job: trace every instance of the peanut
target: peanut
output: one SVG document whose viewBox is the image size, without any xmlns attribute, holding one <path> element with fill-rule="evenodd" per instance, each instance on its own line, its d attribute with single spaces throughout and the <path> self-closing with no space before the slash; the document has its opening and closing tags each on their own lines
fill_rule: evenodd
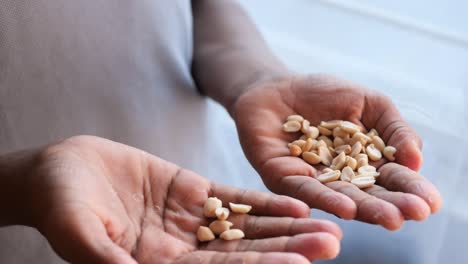
<svg viewBox="0 0 468 264">
<path fill-rule="evenodd" d="M 354 143 L 359 141 L 363 145 L 364 145 L 368 144 L 366 143 L 371 141 L 371 138 L 361 132 L 358 132 L 354 134 L 351 139 L 351 143 L 354 144 Z"/>
<path fill-rule="evenodd" d="M 300 140 L 296 140 L 288 144 L 288 148 L 291 145 L 296 145 L 302 148 L 306 143 L 306 140 L 298 139 Z"/>
<path fill-rule="evenodd" d="M 215 239 L 215 235 L 213 233 L 208 227 L 204 226 L 200 226 L 197 231 L 197 238 L 200 242 L 204 242 L 211 241 Z"/>
<path fill-rule="evenodd" d="M 349 166 L 347 166 L 342 169 L 342 170 L 340 178 L 343 182 L 344 181 L 350 182 L 355 176 L 353 169 Z"/>
<path fill-rule="evenodd" d="M 358 177 L 353 179 L 352 178 L 351 183 L 361 189 L 370 187 L 371 186 L 375 183 L 375 181 L 374 177 Z"/>
<path fill-rule="evenodd" d="M 287 121 L 296 121 L 301 122 L 305 119 L 300 115 L 294 114 L 296 115 L 291 115 L 287 117 Z"/>
<path fill-rule="evenodd" d="M 349 155 L 353 157 L 357 155 L 361 152 L 362 148 L 363 147 L 361 142 L 359 141 L 355 143 L 354 143 L 352 147 L 351 151 Z"/>
<path fill-rule="evenodd" d="M 287 121 L 287 122 L 283 124 L 283 131 L 286 132 L 290 133 L 297 132 L 300 130 L 302 126 L 300 122 L 296 121 Z"/>
<path fill-rule="evenodd" d="M 216 216 L 215 212 L 217 208 L 221 208 L 222 206 L 222 201 L 215 197 L 209 197 L 206 201 L 204 205 L 204 216 L 207 217 L 216 217 Z"/>
<path fill-rule="evenodd" d="M 306 152 L 311 150 L 314 145 L 314 141 L 316 141 L 316 140 L 309 138 L 308 138 L 306 142 L 302 148 L 302 152 Z"/>
<path fill-rule="evenodd" d="M 331 169 L 336 170 L 341 170 L 345 165 L 346 160 L 346 156 L 344 152 L 341 152 L 339 155 L 334 158 L 330 167 Z"/>
<path fill-rule="evenodd" d="M 345 141 L 340 137 L 335 137 L 333 141 L 333 144 L 335 148 L 345 145 Z"/>
<path fill-rule="evenodd" d="M 384 148 L 383 153 L 384 157 L 388 160 L 390 161 L 394 161 L 395 159 L 394 155 L 396 152 L 396 148 L 391 146 L 388 146 Z"/>
<path fill-rule="evenodd" d="M 355 170 L 357 166 L 357 162 L 356 159 L 352 158 L 354 157 L 347 156 L 346 161 L 346 165 L 350 167 L 353 171 Z"/>
<path fill-rule="evenodd" d="M 332 129 L 331 130 L 341 125 L 342 121 L 343 120 L 332 120 L 330 121 L 322 121 L 320 124 L 320 126 L 324 127 L 328 129 Z"/>
<path fill-rule="evenodd" d="M 353 134 L 359 132 L 360 132 L 360 127 L 357 125 L 351 122 L 348 121 L 344 121 L 340 124 L 340 128 L 348 133 Z"/>
<path fill-rule="evenodd" d="M 226 220 L 229 216 L 230 212 L 229 209 L 228 209 L 224 207 L 220 207 L 222 208 L 218 208 L 215 210 L 215 214 L 219 220 Z"/>
<path fill-rule="evenodd" d="M 349 137 L 349 133 L 348 133 L 340 128 L 341 127 L 337 127 L 333 129 L 332 134 L 335 137 L 340 137 L 344 138 Z"/>
<path fill-rule="evenodd" d="M 214 234 L 219 235 L 224 232 L 230 229 L 233 225 L 233 223 L 229 221 L 221 220 L 214 220 L 209 226 L 209 228 Z"/>
<path fill-rule="evenodd" d="M 347 155 L 350 154 L 352 149 L 350 145 L 341 145 L 343 146 L 336 147 L 335 150 L 336 153 L 339 154 L 342 152 L 343 152 Z"/>
<path fill-rule="evenodd" d="M 370 137 L 375 136 L 379 136 L 379 134 L 376 129 L 372 128 L 366 135 Z"/>
<path fill-rule="evenodd" d="M 330 152 L 327 147 L 321 146 L 318 149 L 318 153 L 320 157 L 322 164 L 329 166 L 331 164 L 333 157 L 332 157 Z"/>
<path fill-rule="evenodd" d="M 310 122 L 307 120 L 303 120 L 302 123 L 301 130 L 304 134 L 307 133 L 310 127 Z"/>
<path fill-rule="evenodd" d="M 309 138 L 315 139 L 319 136 L 319 132 L 320 133 L 318 128 L 313 126 L 310 126 L 306 132 L 303 134 L 307 135 L 305 136 Z"/>
<path fill-rule="evenodd" d="M 252 206 L 243 204 L 239 204 L 231 203 L 230 201 L 229 205 L 232 212 L 241 214 L 245 214 L 249 212 L 252 208 Z"/>
<path fill-rule="evenodd" d="M 307 162 L 314 165 L 318 164 L 322 161 L 321 160 L 320 156 L 315 153 L 311 152 L 303 152 L 302 155 L 303 159 Z"/>
<path fill-rule="evenodd" d="M 332 140 L 329 140 L 331 139 L 325 136 L 321 136 L 317 138 L 319 139 L 317 140 L 321 140 L 324 141 L 327 145 L 329 147 L 333 147 L 333 143 Z"/>
<path fill-rule="evenodd" d="M 231 229 L 226 231 L 222 233 L 221 232 L 220 238 L 224 240 L 234 240 L 243 238 L 245 236 L 243 231 L 239 229 Z"/>
<path fill-rule="evenodd" d="M 375 144 L 371 144 L 366 147 L 366 152 L 370 160 L 371 159 L 373 161 L 377 161 L 381 159 L 382 157 L 382 153 L 373 145 Z"/>
<path fill-rule="evenodd" d="M 363 166 L 358 169 L 358 173 L 371 172 L 375 172 L 377 171 L 376 167 L 370 165 L 366 165 L 364 166 Z"/>
<path fill-rule="evenodd" d="M 295 144 L 291 144 L 289 147 L 289 150 L 291 155 L 296 157 L 301 155 L 302 151 L 301 147 L 299 147 L 299 146 Z"/>
<path fill-rule="evenodd" d="M 320 134 L 325 136 L 329 136 L 332 135 L 332 131 L 322 126 L 318 126 L 317 128 L 318 128 Z"/>
<path fill-rule="evenodd" d="M 372 138 L 372 139 L 371 143 L 374 144 L 374 145 L 380 152 L 384 152 L 383 151 L 385 147 L 385 144 L 383 140 L 378 136 L 374 136 L 370 138 Z"/>
<path fill-rule="evenodd" d="M 338 170 L 335 170 L 321 174 L 317 177 L 317 181 L 318 180 L 322 183 L 326 183 L 338 180 L 340 178 L 341 172 Z"/>
</svg>

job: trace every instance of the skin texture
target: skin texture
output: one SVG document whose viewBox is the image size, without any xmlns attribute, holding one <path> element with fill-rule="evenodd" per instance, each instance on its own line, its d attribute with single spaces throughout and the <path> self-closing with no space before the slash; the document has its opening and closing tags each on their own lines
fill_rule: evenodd
<svg viewBox="0 0 468 264">
<path fill-rule="evenodd" d="M 10 171 L 3 170 L 0 179 L 3 189 L 23 186 L 11 193 L 27 194 L 21 211 L 28 211 L 29 225 L 37 228 L 48 240 L 56 252 L 65 259 L 73 263 L 222 263 L 229 261 L 247 263 L 306 263 L 310 260 L 335 257 L 339 252 L 340 228 L 332 222 L 310 219 L 307 205 L 290 197 L 238 189 L 213 183 L 194 173 L 137 149 L 104 139 L 90 136 L 78 136 L 50 145 L 39 151 L 25 152 L 30 158 L 16 159 L 1 156 L 0 161 L 10 160 Z M 209 221 L 203 215 L 203 206 L 206 199 L 212 196 L 219 197 L 228 207 L 228 201 L 253 205 L 250 215 L 233 215 L 228 219 L 245 232 L 246 239 L 226 242 L 218 240 L 206 243 L 199 243 L 196 238 L 196 231 L 200 225 L 208 225 Z M 21 180 L 22 185 L 3 185 L 14 181 L 10 175 L 15 175 L 15 179 L 26 178 Z M 29 172 L 23 176 L 14 170 L 27 167 Z M 12 160 L 22 161 L 28 160 L 32 163 L 11 163 Z"/>
<path fill-rule="evenodd" d="M 330 76 L 312 75 L 310 76 L 295 76 L 259 82 L 251 86 L 237 101 L 232 110 L 244 151 L 249 160 L 260 174 L 267 187 L 274 192 L 291 196 L 306 202 L 310 207 L 324 210 L 345 219 L 354 219 L 380 225 L 390 230 L 395 230 L 401 227 L 405 219 L 422 221 L 431 213 L 437 212 L 441 206 L 441 198 L 436 188 L 416 171 L 422 166 L 421 141 L 415 131 L 409 127 L 389 98 L 371 90 L 363 88 L 351 83 L 338 80 Z M 351 121 L 369 129 L 375 128 L 387 144 L 397 148 L 396 158 L 395 162 L 381 162 L 377 165 L 381 174 L 375 186 L 362 190 L 347 182 L 333 182 L 323 185 L 315 179 L 322 168 L 311 166 L 301 159 L 290 155 L 286 144 L 299 137 L 300 133 L 292 134 L 283 132 L 281 127 L 287 116 L 296 113 L 301 114 L 314 125 L 318 125 L 320 121 L 339 119 Z"/>
</svg>

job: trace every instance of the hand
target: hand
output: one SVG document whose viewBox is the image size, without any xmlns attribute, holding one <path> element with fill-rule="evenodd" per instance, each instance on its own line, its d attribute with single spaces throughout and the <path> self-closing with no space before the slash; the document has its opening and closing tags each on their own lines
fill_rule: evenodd
<svg viewBox="0 0 468 264">
<path fill-rule="evenodd" d="M 233 261 L 248 263 L 308 263 L 310 259 L 333 258 L 339 253 L 340 228 L 332 222 L 309 219 L 309 208 L 303 203 L 290 197 L 237 189 L 213 183 L 189 171 L 137 149 L 97 137 L 79 136 L 49 146 L 39 155 L 30 180 L 34 225 L 48 239 L 55 251 L 65 259 L 74 263 L 139 263 L 223 263 Z M 250 215 L 232 215 L 229 219 L 235 227 L 244 230 L 247 239 L 232 241 L 221 241 L 217 239 L 208 243 L 198 243 L 196 233 L 199 226 L 208 224 L 208 220 L 203 217 L 203 204 L 209 196 L 216 196 L 224 202 L 246 203 L 254 206 Z"/>
<path fill-rule="evenodd" d="M 267 187 L 274 192 L 291 196 L 306 202 L 310 207 L 324 210 L 345 219 L 354 219 L 381 225 L 390 230 L 398 229 L 405 220 L 423 220 L 431 213 L 437 212 L 441 206 L 441 198 L 436 188 L 416 172 L 422 165 L 421 140 L 403 119 L 389 98 L 371 90 L 325 76 L 310 76 L 285 78 L 280 80 L 263 82 L 254 85 L 237 100 L 232 111 L 238 130 L 240 139 L 246 156 L 260 174 Z M 289 155 L 287 144 L 299 136 L 283 132 L 281 127 L 287 116 L 298 112 L 316 126 L 320 121 L 337 119 L 348 120 L 361 125 L 366 128 L 375 128 L 387 144 L 397 148 L 396 161 L 380 166 L 379 171 L 381 175 L 373 187 L 362 190 L 347 182 L 332 182 L 324 185 L 315 179 L 318 170 L 301 159 Z"/>
</svg>

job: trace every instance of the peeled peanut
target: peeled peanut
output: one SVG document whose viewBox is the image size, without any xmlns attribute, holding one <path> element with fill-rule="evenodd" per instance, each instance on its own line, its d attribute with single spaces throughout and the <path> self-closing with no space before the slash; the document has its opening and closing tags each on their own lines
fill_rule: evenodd
<svg viewBox="0 0 468 264">
<path fill-rule="evenodd" d="M 366 135 L 372 138 L 372 136 L 379 136 L 379 134 L 377 130 L 373 128 L 366 134 Z"/>
<path fill-rule="evenodd" d="M 231 211 L 236 213 L 245 214 L 249 212 L 252 208 L 252 206 L 243 204 L 238 204 L 232 203 L 230 202 L 229 204 Z"/>
<path fill-rule="evenodd" d="M 359 173 L 370 172 L 375 172 L 377 171 L 376 167 L 370 165 L 367 165 L 360 167 L 358 170 Z"/>
<path fill-rule="evenodd" d="M 358 177 L 372 177 L 377 178 L 380 174 L 379 172 L 375 171 L 374 172 L 370 171 L 366 171 L 361 173 L 357 172 L 359 173 L 355 176 Z"/>
<path fill-rule="evenodd" d="M 370 160 L 371 159 L 373 161 L 377 161 L 381 159 L 382 157 L 382 153 L 373 145 L 375 144 L 371 144 L 366 147 L 366 152 Z"/>
<path fill-rule="evenodd" d="M 222 233 L 221 232 L 220 238 L 224 240 L 234 240 L 243 238 L 245 236 L 243 231 L 239 229 L 231 229 L 226 231 Z"/>
<path fill-rule="evenodd" d="M 233 225 L 234 224 L 229 221 L 221 220 L 214 220 L 209 226 L 209 228 L 214 234 L 219 235 L 224 232 L 230 229 Z"/>
<path fill-rule="evenodd" d="M 340 178 L 341 172 L 338 170 L 333 170 L 319 175 L 317 178 L 321 183 L 326 183 L 338 180 Z"/>
<path fill-rule="evenodd" d="M 296 140 L 288 144 L 288 148 L 291 145 L 297 145 L 302 148 L 306 143 L 306 140 L 298 139 L 300 140 Z"/>
<path fill-rule="evenodd" d="M 314 141 L 316 140 L 309 138 L 308 138 L 306 142 L 302 148 L 302 152 L 306 152 L 311 150 L 314 144 Z"/>
<path fill-rule="evenodd" d="M 359 188 L 361 189 L 371 187 L 375 182 L 375 181 L 374 177 L 358 177 L 351 180 L 352 185 L 353 184 Z"/>
<path fill-rule="evenodd" d="M 300 156 L 302 152 L 302 148 L 295 144 L 291 144 L 290 146 L 289 144 L 289 149 L 291 156 L 296 156 L 294 157 Z"/>
<path fill-rule="evenodd" d="M 332 160 L 332 164 L 330 166 L 331 169 L 336 170 L 341 170 L 345 165 L 346 160 L 346 156 L 344 152 L 342 152 Z"/>
<path fill-rule="evenodd" d="M 345 131 L 346 132 L 352 134 L 356 133 L 360 131 L 360 127 L 357 125 L 351 122 L 347 121 L 343 121 L 340 125 L 341 130 Z"/>
<path fill-rule="evenodd" d="M 219 220 L 226 220 L 228 218 L 230 213 L 229 209 L 222 207 L 220 208 L 218 208 L 215 210 L 215 214 Z"/>
<path fill-rule="evenodd" d="M 307 133 L 310 127 L 310 122 L 307 120 L 303 120 L 302 123 L 301 130 L 304 134 Z"/>
<path fill-rule="evenodd" d="M 309 126 L 308 130 L 305 132 L 303 133 L 307 136 L 306 137 L 310 138 L 315 139 L 319 136 L 319 132 L 320 133 L 318 128 L 313 126 Z"/>
<path fill-rule="evenodd" d="M 388 160 L 390 161 L 394 161 L 395 159 L 394 155 L 396 152 L 396 148 L 392 146 L 388 146 L 384 148 L 383 153 L 384 157 Z"/>
<path fill-rule="evenodd" d="M 328 147 L 333 147 L 333 141 L 329 138 L 325 136 L 322 136 L 318 137 L 318 140 L 322 140 L 326 143 Z"/>
<path fill-rule="evenodd" d="M 353 157 L 354 157 L 360 153 L 363 147 L 362 143 L 360 141 L 356 141 L 358 142 L 354 143 L 351 149 L 351 151 L 349 155 Z"/>
<path fill-rule="evenodd" d="M 367 142 L 370 142 L 371 140 L 371 138 L 361 132 L 356 132 L 351 139 L 352 144 L 359 141 L 363 146 L 367 144 Z"/>
<path fill-rule="evenodd" d="M 302 155 L 303 159 L 310 164 L 311 164 L 315 165 L 320 163 L 321 161 L 321 160 L 320 156 L 315 153 L 311 152 L 303 152 Z"/>
<path fill-rule="evenodd" d="M 343 120 L 333 120 L 329 121 L 322 121 L 319 125 L 323 127 L 331 130 L 341 125 L 342 121 Z"/>
<path fill-rule="evenodd" d="M 336 153 L 339 154 L 342 152 L 344 152 L 346 154 L 350 154 L 352 149 L 350 145 L 341 145 L 343 146 L 336 147 L 335 150 Z"/>
<path fill-rule="evenodd" d="M 321 146 L 318 149 L 318 153 L 320 157 L 322 163 L 327 166 L 330 166 L 331 163 L 333 158 L 331 155 L 331 154 L 327 147 Z"/>
<path fill-rule="evenodd" d="M 298 114 L 294 115 L 291 115 L 287 117 L 287 121 L 294 121 L 301 122 L 305 119 L 300 115 L 296 115 Z"/>
<path fill-rule="evenodd" d="M 383 140 L 378 136 L 373 136 L 371 141 L 374 145 L 379 151 L 383 152 L 384 148 L 385 148 L 385 144 Z"/>
<path fill-rule="evenodd" d="M 197 231 L 197 239 L 202 242 L 211 241 L 215 239 L 215 235 L 213 233 L 208 227 L 204 226 L 200 226 Z"/>
<path fill-rule="evenodd" d="M 222 206 L 222 201 L 215 197 L 209 197 L 206 201 L 204 205 L 204 216 L 207 217 L 216 217 L 216 216 L 215 212 L 217 208 L 221 208 Z"/>
<path fill-rule="evenodd" d="M 332 135 L 332 131 L 322 126 L 318 126 L 317 128 L 318 128 L 320 134 L 325 136 L 329 136 Z"/>
<path fill-rule="evenodd" d="M 344 138 L 349 137 L 349 133 L 343 130 L 339 127 L 337 127 L 333 129 L 332 134 L 335 137 L 340 137 Z"/>
<path fill-rule="evenodd" d="M 283 131 L 290 133 L 297 132 L 301 129 L 302 126 L 300 122 L 296 121 L 287 121 L 287 122 L 283 124 Z"/>
<path fill-rule="evenodd" d="M 347 156 L 346 161 L 346 165 L 350 167 L 353 171 L 355 170 L 357 166 L 357 162 L 356 159 L 352 158 L 354 157 Z"/>
<path fill-rule="evenodd" d="M 350 182 L 355 176 L 353 169 L 349 166 L 347 166 L 342 169 L 342 171 L 340 177 L 341 180 L 344 181 Z"/>
<path fill-rule="evenodd" d="M 340 137 L 335 137 L 333 141 L 333 144 L 335 148 L 345 145 L 345 141 Z"/>
</svg>

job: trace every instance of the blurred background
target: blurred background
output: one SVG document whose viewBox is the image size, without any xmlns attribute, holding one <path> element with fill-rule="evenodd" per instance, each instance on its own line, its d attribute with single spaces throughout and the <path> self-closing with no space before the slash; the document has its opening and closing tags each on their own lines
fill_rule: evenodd
<svg viewBox="0 0 468 264">
<path fill-rule="evenodd" d="M 252 16 L 276 54 L 294 70 L 306 73 L 330 73 L 383 92 L 392 98 L 406 119 L 420 134 L 424 142 L 424 164 L 421 173 L 432 181 L 441 191 L 444 202 L 443 210 L 422 223 L 408 222 L 400 231 L 390 232 L 379 227 L 361 223 L 340 220 L 333 216 L 316 210 L 312 211 L 313 217 L 337 221 L 345 232 L 340 256 L 336 260 L 325 263 L 468 263 L 468 176 L 468 140 L 466 134 L 468 127 L 467 101 L 468 94 L 468 1 L 454 0 L 423 1 L 385 0 L 300 0 L 278 1 L 258 0 L 254 1 L 242 0 L 241 2 Z M 211 157 L 212 162 L 219 161 L 217 168 L 190 166 L 195 170 L 213 179 L 229 184 L 262 190 L 266 190 L 256 173 L 245 159 L 239 146 L 234 125 L 224 110 L 214 103 L 210 103 L 213 119 L 224 136 L 219 144 L 227 146 Z"/>
</svg>

